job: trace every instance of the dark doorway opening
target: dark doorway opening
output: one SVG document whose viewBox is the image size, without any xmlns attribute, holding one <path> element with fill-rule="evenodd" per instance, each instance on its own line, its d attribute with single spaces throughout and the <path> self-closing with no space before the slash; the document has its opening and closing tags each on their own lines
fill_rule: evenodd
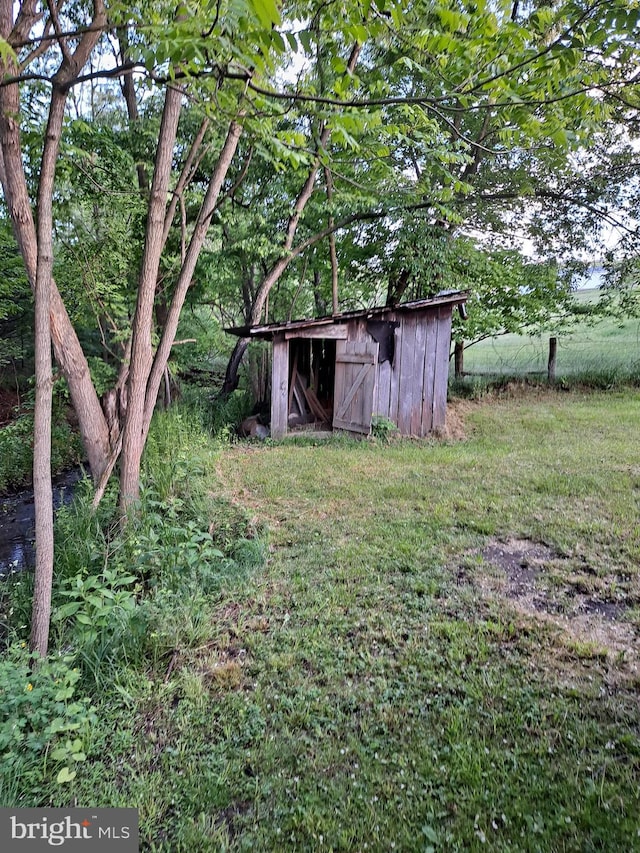
<svg viewBox="0 0 640 853">
<path fill-rule="evenodd" d="M 289 341 L 289 371 L 288 428 L 327 430 L 331 428 L 333 416 L 333 400 L 335 376 L 336 342 L 331 339 L 317 338 L 309 339 L 295 338 Z"/>
</svg>

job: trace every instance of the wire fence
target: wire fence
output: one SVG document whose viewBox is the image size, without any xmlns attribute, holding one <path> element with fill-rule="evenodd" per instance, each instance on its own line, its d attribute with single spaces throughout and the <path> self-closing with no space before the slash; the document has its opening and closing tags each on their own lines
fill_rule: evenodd
<svg viewBox="0 0 640 853">
<path fill-rule="evenodd" d="M 620 325 L 610 323 L 582 329 L 578 328 L 569 333 L 557 335 L 556 377 L 598 373 L 615 373 L 621 375 L 640 375 L 640 321 L 629 321 Z M 465 375 L 505 376 L 547 375 L 549 356 L 550 336 L 531 336 L 503 335 L 465 347 L 463 370 Z"/>
</svg>

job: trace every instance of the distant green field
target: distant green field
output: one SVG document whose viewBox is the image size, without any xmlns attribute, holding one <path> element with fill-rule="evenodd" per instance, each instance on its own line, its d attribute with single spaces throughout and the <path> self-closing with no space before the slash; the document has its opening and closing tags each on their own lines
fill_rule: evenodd
<svg viewBox="0 0 640 853">
<path fill-rule="evenodd" d="M 610 319 L 604 320 L 594 325 L 580 325 L 557 335 L 558 341 L 556 377 L 565 377 L 583 374 L 608 373 L 619 377 L 640 375 L 640 320 L 636 318 L 622 323 Z M 549 335 L 528 336 L 509 334 L 492 338 L 467 347 L 464 356 L 464 374 L 512 375 L 546 374 L 549 349 Z M 582 291 L 576 296 L 582 301 L 595 297 L 598 291 Z"/>
</svg>

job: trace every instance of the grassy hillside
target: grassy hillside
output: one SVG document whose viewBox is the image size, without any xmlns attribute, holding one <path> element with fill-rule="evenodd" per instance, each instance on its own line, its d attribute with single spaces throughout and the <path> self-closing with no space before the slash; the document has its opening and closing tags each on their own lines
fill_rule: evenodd
<svg viewBox="0 0 640 853">
<path fill-rule="evenodd" d="M 584 374 L 601 374 L 619 378 L 626 376 L 640 375 L 640 319 L 631 319 L 621 323 L 607 318 L 593 325 L 582 324 L 558 335 L 557 376 L 561 378 Z M 546 374 L 549 343 L 549 335 L 527 336 L 509 334 L 486 340 L 473 345 L 465 351 L 465 372 L 472 374 L 522 375 L 531 374 Z M 577 301 L 589 301 L 597 298 L 599 292 L 586 290 L 576 293 Z"/>
</svg>

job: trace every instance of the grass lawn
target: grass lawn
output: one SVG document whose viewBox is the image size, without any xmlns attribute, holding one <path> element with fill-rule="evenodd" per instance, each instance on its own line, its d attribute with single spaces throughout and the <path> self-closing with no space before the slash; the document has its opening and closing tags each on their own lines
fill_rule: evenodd
<svg viewBox="0 0 640 853">
<path fill-rule="evenodd" d="M 216 489 L 270 527 L 268 565 L 217 598 L 212 620 L 200 628 L 198 641 L 178 648 L 137 692 L 121 684 L 119 701 L 105 701 L 104 720 L 72 787 L 53 795 L 50 802 L 101 805 L 135 805 L 140 809 L 142 850 L 226 851 L 583 851 L 640 849 L 640 676 L 637 636 L 640 625 L 640 392 L 580 394 L 534 390 L 457 405 L 467 438 L 453 442 L 310 442 L 231 446 L 218 457 Z"/>
</svg>

